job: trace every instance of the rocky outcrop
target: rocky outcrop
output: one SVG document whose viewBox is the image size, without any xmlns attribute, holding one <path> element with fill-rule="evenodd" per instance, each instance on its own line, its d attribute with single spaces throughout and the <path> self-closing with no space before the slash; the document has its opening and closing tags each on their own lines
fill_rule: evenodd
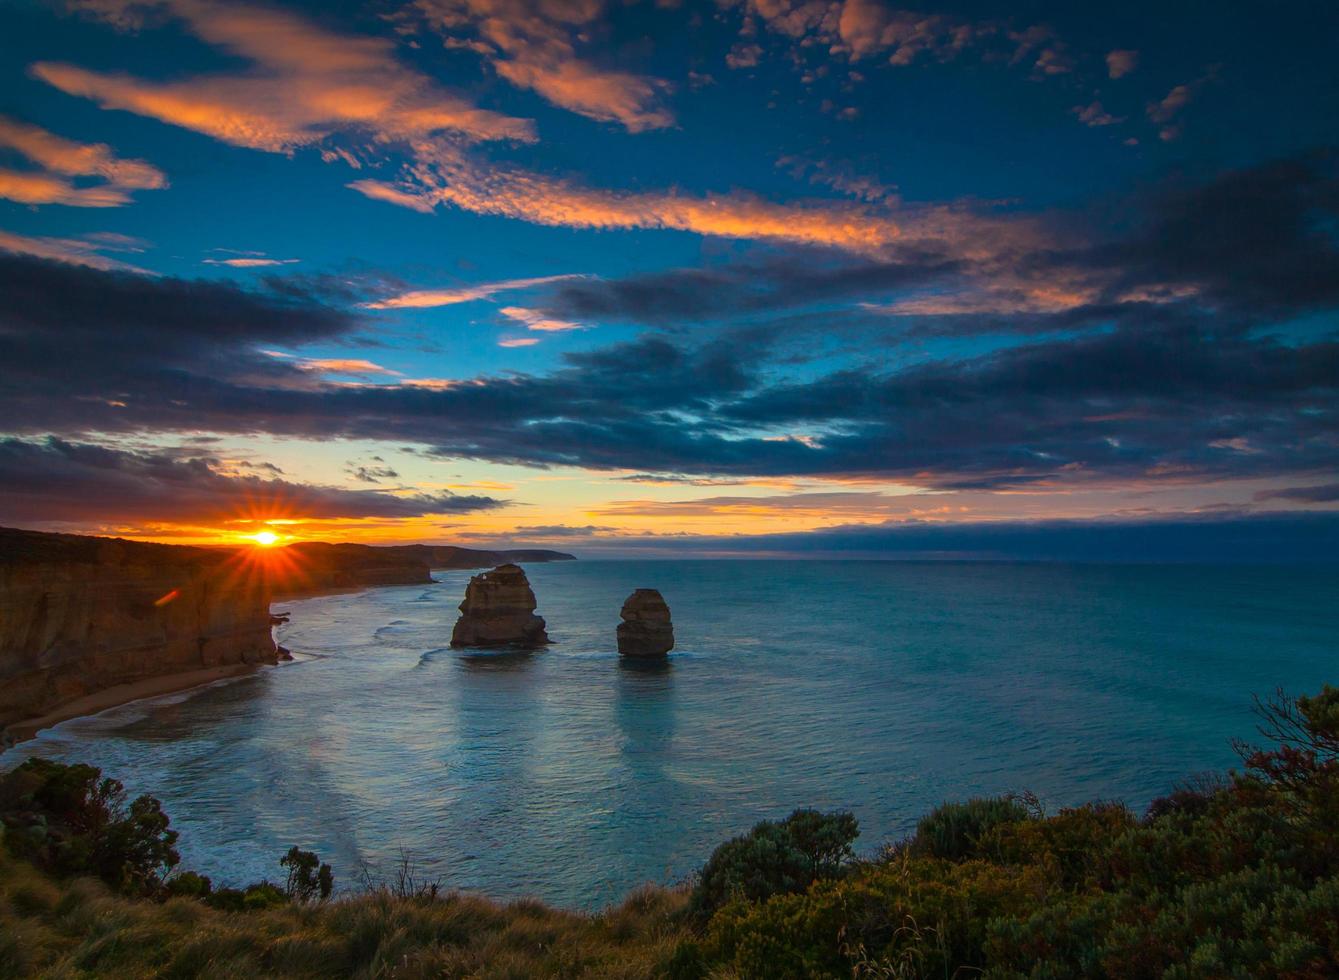
<svg viewBox="0 0 1339 980">
<path fill-rule="evenodd" d="M 549 643 L 544 619 L 535 614 L 536 599 L 523 570 L 515 564 L 503 564 L 487 572 L 474 576 L 467 586 L 465 597 L 459 608 L 461 613 L 453 632 L 451 645 L 455 647 L 497 647 L 501 646 L 532 647 Z"/>
<path fill-rule="evenodd" d="M 635 658 L 664 658 L 674 646 L 674 636 L 669 607 L 657 589 L 636 589 L 625 602 L 621 611 L 622 622 L 617 626 L 617 642 L 620 655 Z"/>
<path fill-rule="evenodd" d="M 269 587 L 263 574 L 249 564 L 244 551 L 147 544 L 122 540 L 0 529 L 0 727 L 55 711 L 63 705 L 115 686 L 219 667 L 276 663 L 277 653 L 271 630 Z"/>
</svg>

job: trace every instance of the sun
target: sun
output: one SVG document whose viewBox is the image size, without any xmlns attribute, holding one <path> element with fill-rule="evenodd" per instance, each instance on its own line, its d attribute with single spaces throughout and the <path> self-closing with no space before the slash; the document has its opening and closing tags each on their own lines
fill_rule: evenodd
<svg viewBox="0 0 1339 980">
<path fill-rule="evenodd" d="M 256 544 L 262 547 L 270 547 L 276 544 L 279 540 L 279 536 L 275 533 L 271 531 L 266 530 L 255 533 L 249 536 Z"/>
</svg>

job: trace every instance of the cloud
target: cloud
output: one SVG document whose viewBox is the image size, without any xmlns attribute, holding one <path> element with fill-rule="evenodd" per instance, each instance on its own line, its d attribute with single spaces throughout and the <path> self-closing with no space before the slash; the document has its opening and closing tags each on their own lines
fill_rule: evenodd
<svg viewBox="0 0 1339 980">
<path fill-rule="evenodd" d="M 145 161 L 119 159 L 106 144 L 84 144 L 65 139 L 38 127 L 0 116 L 0 148 L 14 150 L 41 168 L 37 173 L 0 168 L 0 196 L 24 204 L 59 204 L 80 207 L 114 207 L 130 203 L 133 190 L 166 188 L 168 181 L 162 172 Z M 90 185 L 76 185 L 71 178 L 95 178 L 100 182 Z"/>
<path fill-rule="evenodd" d="M 401 372 L 386 368 L 369 360 L 356 358 L 300 358 L 295 362 L 301 369 L 320 374 L 337 374 L 367 376 L 387 376 L 402 377 Z"/>
<path fill-rule="evenodd" d="M 1146 106 L 1146 115 L 1151 122 L 1159 125 L 1159 138 L 1165 142 L 1171 142 L 1180 137 L 1183 128 L 1180 118 L 1184 110 L 1198 94 L 1200 89 L 1210 80 L 1211 76 L 1206 76 L 1191 82 L 1174 86 L 1162 99 L 1151 102 Z"/>
<path fill-rule="evenodd" d="M 95 234 L 74 238 L 65 238 L 46 236 L 24 236 L 0 230 L 0 252 L 6 252 L 108 271 L 122 271 L 150 275 L 148 271 L 126 262 L 101 254 L 106 251 L 125 251 L 124 246 L 118 244 L 115 238 L 109 239 Z"/>
<path fill-rule="evenodd" d="M 376 179 L 360 179 L 347 186 L 365 195 L 427 212 L 442 204 L 470 212 L 512 218 L 539 225 L 596 229 L 664 229 L 725 238 L 773 240 L 825 246 L 856 252 L 876 252 L 904 235 L 899 218 L 886 209 L 826 202 L 779 204 L 742 192 L 719 195 L 690 195 L 673 192 L 625 192 L 592 188 L 502 164 L 483 166 L 465 153 L 449 152 L 417 166 L 412 176 L 392 185 Z"/>
<path fill-rule="evenodd" d="M 347 471 L 356 481 L 375 484 L 387 479 L 395 479 L 399 478 L 399 473 L 390 466 L 358 465 L 351 463 Z"/>
<path fill-rule="evenodd" d="M 660 104 L 670 85 L 661 79 L 600 67 L 576 54 L 575 39 L 599 29 L 605 5 L 599 0 L 417 0 L 414 6 L 430 26 L 444 35 L 449 45 L 459 45 L 462 29 L 473 30 L 479 38 L 476 48 L 488 58 L 499 75 L 517 87 L 531 89 L 552 104 L 599 121 L 617 122 L 633 133 L 671 126 L 674 116 Z"/>
<path fill-rule="evenodd" d="M 583 324 L 550 317 L 539 311 L 520 307 L 511 306 L 501 308 L 499 312 L 510 319 L 525 325 L 529 331 L 558 332 L 584 329 Z"/>
<path fill-rule="evenodd" d="M 459 496 L 448 493 L 404 495 L 372 490 L 352 490 L 220 473 L 217 460 L 168 453 L 140 452 L 52 438 L 38 442 L 10 438 L 0 440 L 0 521 L 11 523 L 96 521 L 101 522 L 213 523 L 243 520 L 368 518 L 409 518 L 435 514 L 466 513 L 497 509 L 507 502 L 484 496 Z"/>
<path fill-rule="evenodd" d="M 203 264 L 225 266 L 236 268 L 254 268 L 269 267 L 293 264 L 297 264 L 300 260 L 295 258 L 285 259 L 270 258 L 261 253 L 244 253 L 225 258 L 209 257 L 202 260 Z"/>
<path fill-rule="evenodd" d="M 974 20 L 952 14 L 900 8 L 879 0 L 725 0 L 724 5 L 740 7 L 745 13 L 743 37 L 726 61 L 734 68 L 755 65 L 761 52 L 752 38 L 755 20 L 773 32 L 797 42 L 801 50 L 808 47 L 847 57 L 853 63 L 879 58 L 891 66 L 904 67 L 923 61 L 948 62 L 973 49 L 980 49 L 981 57 L 1028 65 L 1037 76 L 1069 74 L 1076 63 L 1064 44 L 1048 26 L 1036 25 L 1019 29 L 1002 20 Z"/>
<path fill-rule="evenodd" d="M 892 8 L 878 0 L 846 0 L 840 6 L 837 28 L 840 39 L 846 46 L 853 61 L 877 55 L 886 55 L 889 65 L 908 66 L 924 55 L 940 60 L 948 60 L 982 37 L 994 33 L 992 27 L 975 25 L 946 15 L 930 14 Z"/>
<path fill-rule="evenodd" d="M 1137 51 L 1126 49 L 1117 49 L 1109 52 L 1105 58 L 1108 74 L 1111 79 L 1118 79 L 1130 74 L 1138 67 L 1139 55 Z"/>
<path fill-rule="evenodd" d="M 540 339 L 533 337 L 507 337 L 498 340 L 497 345 L 504 348 L 516 348 L 534 346 L 540 343 Z"/>
<path fill-rule="evenodd" d="M 1115 117 L 1105 110 L 1100 101 L 1095 101 L 1085 106 L 1076 106 L 1071 110 L 1084 125 L 1091 127 L 1102 127 L 1112 125 L 1123 121 L 1123 119 Z"/>
<path fill-rule="evenodd" d="M 67 64 L 40 61 L 31 67 L 33 76 L 69 94 L 92 99 L 105 108 L 129 111 L 209 135 L 230 144 L 276 153 L 315 146 L 356 166 L 364 157 L 380 157 L 383 143 L 429 142 L 447 136 L 467 140 L 534 140 L 532 123 L 475 107 L 396 59 L 392 40 L 335 34 L 286 11 L 244 3 L 209 0 L 89 0 L 77 6 L 122 28 L 138 25 L 135 15 L 153 14 L 174 19 L 200 39 L 252 64 L 249 70 L 174 81 L 152 81 L 123 74 L 93 71 Z"/>
<path fill-rule="evenodd" d="M 555 283 L 586 278 L 578 273 L 517 279 L 484 283 L 448 289 L 408 291 L 362 304 L 365 308 L 378 309 L 429 308 L 460 304 L 489 298 L 499 293 L 523 290 Z"/>
<path fill-rule="evenodd" d="M 1301 486 L 1260 491 L 1253 498 L 1257 501 L 1283 500 L 1311 504 L 1339 503 L 1339 483 L 1329 483 L 1329 484 Z"/>
<path fill-rule="evenodd" d="M 1289 333 L 1279 325 L 1339 306 L 1339 247 L 1328 233 L 1339 201 L 1334 159 L 1323 153 L 1226 174 L 1201 185 L 1173 184 L 1124 207 L 1125 233 L 1119 237 L 1009 235 L 947 261 L 912 251 L 898 264 L 797 253 L 716 270 L 685 270 L 664 281 L 565 281 L 538 309 L 557 318 L 662 317 L 668 325 L 745 314 L 744 321 L 565 353 L 547 373 L 340 383 L 261 351 L 352 342 L 363 321 L 294 281 L 286 290 L 128 276 L 16 257 L 0 258 L 0 411 L 15 431 L 33 433 L 262 432 L 306 438 L 384 439 L 444 458 L 707 477 L 861 478 L 934 489 L 1061 491 L 1078 486 L 1144 486 L 1248 478 L 1295 486 L 1339 470 L 1339 338 Z M 957 318 L 857 311 L 863 333 L 840 360 L 829 357 L 854 297 L 889 288 L 958 290 L 994 276 L 1026 282 L 1082 281 L 1089 296 L 1045 313 L 1026 307 Z M 920 349 L 905 347 L 908 331 L 946 324 L 955 331 L 1007 333 L 1002 344 Z M 756 322 L 746 314 L 789 304 L 795 315 Z"/>
<path fill-rule="evenodd" d="M 595 525 L 572 526 L 566 525 L 522 525 L 514 528 L 508 533 L 507 537 L 552 538 L 573 538 L 618 533 L 618 528 Z"/>
</svg>

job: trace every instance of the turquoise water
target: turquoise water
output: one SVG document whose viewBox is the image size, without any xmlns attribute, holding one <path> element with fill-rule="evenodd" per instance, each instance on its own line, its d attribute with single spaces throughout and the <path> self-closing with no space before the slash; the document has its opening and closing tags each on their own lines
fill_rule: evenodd
<svg viewBox="0 0 1339 980">
<path fill-rule="evenodd" d="M 7 765 L 31 753 L 99 764 L 133 790 L 159 795 L 181 833 L 184 863 L 234 885 L 278 873 L 277 857 L 293 843 L 316 849 L 347 885 L 365 868 L 387 872 L 402 848 L 432 877 L 498 897 L 533 896 L 571 906 L 599 907 L 640 882 L 679 880 L 703 862 L 716 843 L 800 805 L 851 809 L 860 820 L 864 850 L 909 832 L 920 814 L 944 799 L 1030 788 L 1052 806 L 1116 797 L 1140 808 L 1184 775 L 1234 764 L 1230 737 L 1252 735 L 1251 694 L 1339 682 L 1339 568 L 842 562 L 610 561 L 533 565 L 527 569 L 555 645 L 532 655 L 469 655 L 446 646 L 469 572 L 439 572 L 437 586 L 387 588 L 278 604 L 293 615 L 279 637 L 300 659 L 245 679 L 65 723 L 0 758 Z M 659 587 L 673 610 L 678 646 L 664 669 L 628 669 L 612 651 L 618 609 L 634 587 Z"/>
</svg>

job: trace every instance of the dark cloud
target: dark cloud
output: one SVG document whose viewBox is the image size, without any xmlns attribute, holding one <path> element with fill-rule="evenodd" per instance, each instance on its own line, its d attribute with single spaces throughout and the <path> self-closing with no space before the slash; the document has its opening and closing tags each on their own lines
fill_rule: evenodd
<svg viewBox="0 0 1339 980">
<path fill-rule="evenodd" d="M 1296 158 L 1227 173 L 1203 185 L 1175 185 L 1159 190 L 1142 208 L 1147 218 L 1126 240 L 1088 251 L 1075 258 L 1110 274 L 1109 295 L 1137 289 L 1164 290 L 1171 286 L 1195 287 L 1202 301 L 1253 317 L 1265 317 L 1339 306 L 1339 154 L 1327 148 Z"/>
<path fill-rule="evenodd" d="M 0 411 L 13 433 L 260 432 L 308 438 L 353 438 L 419 444 L 427 454 L 538 466 L 569 465 L 703 478 L 866 475 L 949 489 L 1038 488 L 1087 480 L 1185 480 L 1250 476 L 1302 482 L 1339 469 L 1339 341 L 1285 337 L 1277 317 L 1339 306 L 1339 276 L 1333 219 L 1337 197 L 1331 156 L 1319 155 L 1223 177 L 1209 186 L 1161 192 L 1119 245 L 1039 252 L 1029 237 L 1009 259 L 1015 281 L 1084 273 L 1105 282 L 1106 298 L 1058 313 L 994 314 L 1015 336 L 1001 349 L 963 347 L 950 356 L 890 357 L 888 344 L 869 343 L 845 359 L 846 368 L 818 373 L 819 346 L 792 345 L 786 361 L 759 325 L 690 335 L 648 334 L 632 341 L 570 354 L 549 374 L 483 377 L 443 388 L 406 383 L 337 385 L 258 351 L 267 345 L 341 341 L 361 328 L 360 320 L 293 285 L 287 293 L 103 272 L 25 259 L 0 259 L 0 290 L 15 287 L 0 313 Z M 682 311 L 759 309 L 783 294 L 799 302 L 956 271 L 922 256 L 906 269 L 777 259 L 695 279 L 572 284 L 563 301 L 650 319 Z M 1134 301 L 1117 297 L 1156 287 L 1166 295 Z M 807 328 L 817 337 L 829 321 L 814 313 Z"/>
<path fill-rule="evenodd" d="M 310 519 L 418 517 L 427 514 L 472 512 L 503 507 L 507 502 L 484 496 L 440 494 L 395 495 L 373 490 L 350 490 L 220 473 L 217 462 L 206 458 L 182 458 L 172 453 L 135 452 L 85 444 L 76 444 L 53 438 L 40 443 L 13 439 L 0 440 L 0 523 L 96 521 L 213 523 L 226 520 L 295 517 Z"/>
<path fill-rule="evenodd" d="M 1259 501 L 1281 500 L 1307 503 L 1329 503 L 1339 501 L 1339 483 L 1329 483 L 1329 484 L 1293 487 L 1263 491 L 1256 494 L 1254 500 Z"/>
<path fill-rule="evenodd" d="M 353 465 L 346 471 L 355 479 L 361 482 L 375 484 L 387 479 L 395 479 L 399 477 L 399 473 L 390 466 L 375 466 Z"/>
<path fill-rule="evenodd" d="M 586 279 L 569 281 L 556 289 L 545 305 L 546 314 L 576 320 L 610 319 L 666 325 L 680 322 L 738 315 L 858 296 L 875 300 L 905 289 L 926 287 L 964 270 L 964 262 L 931 249 L 900 250 L 893 262 L 854 261 L 814 250 L 799 250 L 712 269 L 684 269 L 612 280 Z"/>
</svg>

